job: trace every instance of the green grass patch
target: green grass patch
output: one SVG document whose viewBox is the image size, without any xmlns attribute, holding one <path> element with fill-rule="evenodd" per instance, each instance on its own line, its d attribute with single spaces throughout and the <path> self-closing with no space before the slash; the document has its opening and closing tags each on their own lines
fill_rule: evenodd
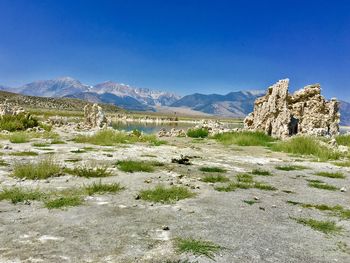
<svg viewBox="0 0 350 263">
<path fill-rule="evenodd" d="M 267 176 L 272 176 L 272 175 L 269 171 L 260 169 L 253 169 L 251 173 L 254 175 Z"/>
<path fill-rule="evenodd" d="M 155 171 L 155 167 L 159 166 L 163 166 L 163 164 L 159 162 L 153 161 L 145 161 L 125 160 L 121 160 L 123 161 L 118 161 L 116 164 L 119 169 L 125 172 L 133 173 L 134 172 L 153 172 Z"/>
<path fill-rule="evenodd" d="M 125 188 L 121 187 L 119 183 L 105 184 L 104 184 L 100 181 L 97 183 L 95 182 L 90 185 L 84 187 L 84 189 L 88 195 L 100 194 L 109 193 L 115 193 L 120 191 L 124 189 Z"/>
<path fill-rule="evenodd" d="M 196 256 L 204 256 L 213 260 L 214 260 L 215 254 L 217 254 L 222 248 L 214 243 L 210 241 L 198 240 L 190 238 L 189 239 L 177 238 L 175 242 L 176 249 L 178 253 L 188 253 L 192 254 Z"/>
<path fill-rule="evenodd" d="M 79 196 L 66 196 L 64 197 L 57 197 L 59 198 L 49 200 L 45 202 L 45 207 L 47 207 L 49 209 L 57 209 L 69 207 L 78 206 L 82 204 L 83 202 L 82 198 Z"/>
<path fill-rule="evenodd" d="M 18 178 L 35 179 L 45 179 L 53 176 L 57 176 L 60 174 L 61 170 L 60 166 L 57 164 L 51 159 L 43 159 L 38 162 L 22 163 L 17 163 L 14 165 L 13 176 Z"/>
<path fill-rule="evenodd" d="M 318 180 L 309 180 L 308 186 L 314 188 L 316 188 L 326 190 L 334 191 L 339 190 L 337 187 L 326 183 Z"/>
<path fill-rule="evenodd" d="M 276 166 L 275 168 L 278 170 L 286 171 L 290 171 L 303 170 L 308 169 L 307 167 L 298 165 L 286 165 L 282 166 Z"/>
<path fill-rule="evenodd" d="M 0 160 L 0 166 L 8 166 L 9 164 L 3 160 L 1 158 Z"/>
<path fill-rule="evenodd" d="M 86 153 L 87 151 L 83 149 L 79 149 L 70 151 L 72 153 L 78 154 L 82 153 Z"/>
<path fill-rule="evenodd" d="M 201 180 L 201 181 L 208 183 L 227 182 L 229 181 L 229 178 L 225 176 L 221 175 L 208 175 L 204 176 Z"/>
<path fill-rule="evenodd" d="M 336 234 L 342 231 L 342 227 L 335 225 L 337 224 L 333 221 L 321 221 L 313 219 L 305 218 L 293 218 L 300 224 L 302 224 L 308 226 L 313 229 L 324 233 L 327 234 Z"/>
<path fill-rule="evenodd" d="M 3 200 L 8 200 L 15 204 L 21 202 L 29 200 L 41 200 L 45 195 L 41 192 L 37 190 L 33 190 L 22 188 L 16 187 L 12 187 L 14 188 L 4 188 L 0 193 L 0 201 Z"/>
<path fill-rule="evenodd" d="M 297 136 L 285 141 L 280 141 L 276 143 L 271 145 L 271 149 L 275 151 L 279 151 L 294 154 L 308 156 L 312 156 L 317 158 L 321 161 L 335 160 L 340 159 L 341 155 L 338 151 L 334 151 L 325 146 L 321 145 L 317 139 L 312 137 L 304 136 Z"/>
<path fill-rule="evenodd" d="M 9 141 L 12 143 L 25 143 L 29 141 L 30 139 L 30 138 L 27 133 L 23 132 L 16 132 L 12 134 L 11 134 L 9 138 Z"/>
<path fill-rule="evenodd" d="M 339 172 L 317 172 L 319 173 L 314 174 L 318 176 L 331 178 L 342 179 L 346 178 L 343 173 Z"/>
<path fill-rule="evenodd" d="M 38 156 L 38 153 L 30 151 L 25 151 L 21 152 L 16 152 L 10 153 L 10 155 L 15 156 Z"/>
<path fill-rule="evenodd" d="M 143 190 L 140 192 L 140 196 L 142 200 L 150 201 L 152 202 L 169 203 L 173 203 L 177 201 L 195 196 L 195 194 L 184 187 L 180 187 L 174 186 L 167 188 L 163 186 L 158 186 L 153 189 L 147 190 Z"/>
<path fill-rule="evenodd" d="M 258 203 L 258 201 L 256 200 L 243 200 L 243 202 L 249 205 L 252 205 Z"/>
<path fill-rule="evenodd" d="M 199 128 L 197 129 L 189 129 L 186 134 L 187 134 L 188 137 L 195 138 L 204 138 L 208 137 L 209 133 L 208 129 L 203 128 Z"/>
<path fill-rule="evenodd" d="M 216 173 L 224 173 L 228 171 L 224 169 L 219 167 L 201 167 L 199 170 L 203 172 Z"/>
<path fill-rule="evenodd" d="M 155 135 L 149 135 L 145 134 L 145 135 L 138 136 L 124 132 L 107 129 L 108 130 L 101 130 L 96 133 L 92 135 L 79 135 L 73 139 L 78 143 L 88 143 L 96 145 L 107 146 L 112 146 L 118 144 L 125 143 L 148 142 L 154 145 L 160 145 L 166 143 L 163 141 L 159 141 Z"/>
<path fill-rule="evenodd" d="M 252 132 L 244 131 L 242 132 L 233 132 L 218 134 L 213 137 L 213 138 L 222 143 L 226 145 L 233 145 L 231 144 L 242 146 L 267 146 L 272 142 L 275 140 L 271 137 L 262 132 Z"/>
<path fill-rule="evenodd" d="M 58 139 L 53 139 L 53 141 L 52 139 L 50 143 L 53 144 L 66 144 L 66 142 L 62 140 Z"/>
<path fill-rule="evenodd" d="M 69 159 L 63 160 L 66 162 L 76 163 L 77 162 L 82 161 L 82 159 L 72 158 L 73 159 Z"/>
<path fill-rule="evenodd" d="M 69 168 L 65 168 L 64 171 L 65 172 L 69 174 L 74 175 L 79 177 L 92 178 L 99 178 L 112 176 L 112 172 L 108 171 L 107 167 L 102 166 L 100 167 L 93 167 L 83 166 L 79 166 L 77 167 L 72 168 L 74 169 Z"/>
</svg>

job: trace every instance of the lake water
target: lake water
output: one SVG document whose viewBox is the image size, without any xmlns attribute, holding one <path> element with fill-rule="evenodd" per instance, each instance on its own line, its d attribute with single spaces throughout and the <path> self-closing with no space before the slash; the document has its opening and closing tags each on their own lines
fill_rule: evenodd
<svg viewBox="0 0 350 263">
<path fill-rule="evenodd" d="M 119 130 L 130 131 L 135 130 L 135 129 L 149 134 L 156 133 L 163 128 L 167 130 L 169 130 L 173 128 L 187 130 L 187 129 L 195 126 L 195 124 L 193 123 L 180 122 L 166 123 L 152 123 L 130 122 L 113 122 L 112 125 L 113 128 Z M 226 127 L 229 128 L 242 128 L 244 124 L 240 123 L 225 123 Z M 347 132 L 350 132 L 350 127 L 348 127 L 342 126 L 340 129 L 340 133 L 343 134 Z"/>
<path fill-rule="evenodd" d="M 154 133 L 156 133 L 163 128 L 167 130 L 169 130 L 173 128 L 178 129 L 182 129 L 187 130 L 187 129 L 195 126 L 197 124 L 191 123 L 182 122 L 164 123 L 151 123 L 131 122 L 112 122 L 111 126 L 115 129 L 119 130 L 130 131 L 135 130 L 135 129 L 149 134 Z M 225 123 L 224 125 L 228 128 L 238 128 L 244 126 L 240 123 Z"/>
</svg>

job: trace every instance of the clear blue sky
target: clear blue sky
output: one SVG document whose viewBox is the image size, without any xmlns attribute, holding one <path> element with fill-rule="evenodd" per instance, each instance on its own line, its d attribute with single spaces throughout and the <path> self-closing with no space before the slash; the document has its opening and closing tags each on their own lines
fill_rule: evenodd
<svg viewBox="0 0 350 263">
<path fill-rule="evenodd" d="M 0 0 L 0 84 L 16 86 L 35 80 L 69 76 L 76 78 L 87 84 L 93 84 L 107 80 L 111 80 L 140 87 L 169 90 L 184 94 L 196 92 L 209 93 L 223 93 L 243 89 L 262 89 L 281 78 L 290 77 L 292 88 L 300 88 L 307 84 L 320 82 L 327 97 L 336 96 L 350 101 L 350 1 L 280 0 L 276 1 L 262 0 L 221 1 L 189 0 L 178 1 L 174 0 L 145 1 L 127 0 L 120 1 L 56 0 Z"/>
</svg>

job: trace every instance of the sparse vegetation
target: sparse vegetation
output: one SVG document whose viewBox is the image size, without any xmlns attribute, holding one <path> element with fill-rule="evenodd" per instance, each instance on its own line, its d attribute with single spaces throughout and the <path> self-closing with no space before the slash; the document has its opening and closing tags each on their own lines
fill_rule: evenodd
<svg viewBox="0 0 350 263">
<path fill-rule="evenodd" d="M 208 175 L 204 176 L 201 180 L 201 181 L 209 183 L 224 182 L 228 182 L 229 180 L 229 178 L 225 176 L 221 175 Z"/>
<path fill-rule="evenodd" d="M 72 169 L 68 168 L 64 168 L 64 172 L 80 177 L 91 178 L 99 178 L 112 176 L 112 174 L 105 166 L 97 167 L 79 166 Z"/>
<path fill-rule="evenodd" d="M 219 167 L 201 167 L 199 170 L 203 172 L 216 173 L 224 173 L 228 171 L 224 169 Z"/>
<path fill-rule="evenodd" d="M 308 169 L 307 167 L 298 165 L 286 165 L 282 166 L 276 166 L 275 168 L 278 170 L 286 171 L 290 171 L 303 170 Z"/>
<path fill-rule="evenodd" d="M 254 175 L 267 176 L 272 176 L 272 175 L 269 171 L 260 169 L 253 169 L 251 173 Z"/>
<path fill-rule="evenodd" d="M 83 202 L 82 198 L 79 196 L 63 196 L 65 197 L 61 197 L 54 199 L 49 200 L 45 202 L 45 207 L 47 207 L 49 209 L 56 209 L 68 207 L 77 206 L 81 205 Z"/>
<path fill-rule="evenodd" d="M 50 146 L 50 144 L 41 142 L 35 142 L 37 143 L 33 143 L 32 146 L 41 148 L 42 147 L 46 147 Z"/>
<path fill-rule="evenodd" d="M 310 227 L 315 230 L 322 232 L 326 234 L 335 234 L 341 232 L 342 228 L 342 227 L 335 225 L 337 224 L 333 221 L 319 221 L 314 219 L 302 218 L 292 218 L 294 219 L 299 223 Z"/>
<path fill-rule="evenodd" d="M 125 172 L 133 173 L 134 172 L 153 172 L 157 166 L 161 166 L 164 164 L 154 161 L 145 161 L 127 160 L 117 161 L 117 165 L 119 169 Z"/>
<path fill-rule="evenodd" d="M 339 172 L 333 172 L 335 173 L 329 172 L 319 172 L 315 174 L 315 175 L 323 177 L 333 178 L 340 179 L 344 179 L 345 177 L 343 173 Z"/>
<path fill-rule="evenodd" d="M 340 135 L 336 137 L 336 141 L 338 145 L 350 146 L 350 135 Z"/>
<path fill-rule="evenodd" d="M 103 130 L 99 131 L 93 135 L 79 135 L 73 140 L 78 143 L 88 143 L 96 145 L 111 146 L 122 143 L 148 142 L 154 145 L 160 145 L 166 143 L 163 141 L 159 141 L 155 135 L 142 135 L 138 137 L 136 135 L 118 131 L 107 129 L 109 130 Z"/>
<path fill-rule="evenodd" d="M 38 154 L 38 153 L 30 151 L 24 151 L 22 152 L 16 152 L 10 153 L 10 155 L 15 156 L 37 156 Z"/>
<path fill-rule="evenodd" d="M 237 174 L 236 177 L 237 182 L 230 182 L 228 185 L 224 186 L 216 187 L 215 190 L 225 192 L 235 191 L 237 189 L 246 189 L 253 188 L 270 191 L 277 190 L 276 188 L 272 186 L 265 183 L 258 182 L 254 181 L 253 176 L 249 174 Z"/>
<path fill-rule="evenodd" d="M 97 183 L 95 182 L 90 185 L 84 187 L 84 189 L 87 193 L 89 195 L 99 194 L 110 193 L 115 193 L 120 191 L 124 189 L 125 188 L 121 187 L 119 183 L 105 184 L 104 184 L 100 181 Z"/>
<path fill-rule="evenodd" d="M 333 163 L 333 164 L 340 167 L 350 167 L 350 160 L 346 160 L 348 161 L 336 162 Z"/>
<path fill-rule="evenodd" d="M 0 166 L 8 166 L 8 162 L 7 164 L 4 160 L 0 159 Z"/>
<path fill-rule="evenodd" d="M 226 145 L 230 145 L 232 144 L 242 146 L 267 146 L 272 142 L 275 140 L 271 137 L 262 132 L 251 132 L 245 131 L 243 132 L 232 132 L 215 135 L 213 138 L 222 143 Z"/>
<path fill-rule="evenodd" d="M 0 201 L 3 200 L 9 200 L 14 204 L 28 200 L 40 200 L 44 197 L 44 193 L 41 192 L 37 190 L 33 190 L 22 188 L 16 187 L 12 187 L 14 188 L 4 188 L 0 193 Z"/>
<path fill-rule="evenodd" d="M 29 141 L 30 139 L 28 135 L 26 134 L 28 133 L 22 132 L 16 132 L 12 134 L 11 134 L 9 138 L 9 141 L 12 143 L 25 143 Z"/>
<path fill-rule="evenodd" d="M 243 200 L 243 202 L 249 205 L 253 205 L 254 204 L 259 202 L 256 200 Z"/>
<path fill-rule="evenodd" d="M 281 141 L 271 145 L 271 149 L 275 151 L 279 151 L 294 154 L 308 156 L 313 156 L 319 159 L 319 161 L 336 160 L 342 156 L 339 152 L 331 150 L 327 147 L 320 144 L 316 139 L 312 137 L 302 136 L 297 136 L 285 141 Z"/>
<path fill-rule="evenodd" d="M 208 129 L 203 128 L 200 128 L 196 129 L 189 129 L 187 132 L 187 136 L 193 138 L 204 138 L 208 137 L 209 134 Z"/>
<path fill-rule="evenodd" d="M 322 181 L 316 180 L 309 180 L 308 186 L 311 187 L 321 189 L 333 191 L 340 190 L 337 187 L 326 183 Z"/>
<path fill-rule="evenodd" d="M 210 241 L 197 240 L 191 238 L 187 239 L 179 238 L 175 240 L 175 243 L 178 253 L 190 253 L 197 256 L 203 256 L 207 257 L 211 259 L 214 259 L 215 255 L 216 254 L 222 249 L 220 246 Z"/>
<path fill-rule="evenodd" d="M 60 166 L 57 164 L 51 159 L 44 159 L 37 162 L 33 162 L 27 163 L 21 164 L 23 163 L 16 163 L 14 166 L 13 176 L 18 178 L 35 179 L 46 179 L 46 178 L 59 175 L 61 170 Z"/>
<path fill-rule="evenodd" d="M 194 196 L 195 194 L 188 190 L 187 188 L 174 186 L 167 188 L 163 186 L 157 186 L 156 188 L 149 190 L 144 190 L 140 192 L 140 195 L 141 199 L 148 201 L 154 202 L 167 203 L 171 203 L 184 199 L 189 198 Z"/>
<path fill-rule="evenodd" d="M 39 123 L 37 119 L 28 114 L 21 113 L 21 114 L 16 115 L 12 115 L 6 114 L 1 116 L 0 119 L 0 130 L 6 130 L 11 132 L 18 131 L 23 131 L 29 128 L 31 128 L 35 127 L 39 125 Z"/>
</svg>

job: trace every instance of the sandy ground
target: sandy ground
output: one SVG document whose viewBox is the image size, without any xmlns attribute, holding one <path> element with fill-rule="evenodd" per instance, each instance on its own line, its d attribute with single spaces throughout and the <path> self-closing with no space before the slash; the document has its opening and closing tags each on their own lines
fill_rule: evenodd
<svg viewBox="0 0 350 263">
<path fill-rule="evenodd" d="M 339 205 L 350 208 L 350 192 L 330 191 L 308 187 L 307 179 L 318 179 L 339 187 L 350 187 L 349 168 L 340 168 L 328 163 L 316 163 L 279 153 L 275 153 L 261 147 L 253 147 L 223 146 L 212 140 L 197 142 L 187 138 L 170 138 L 167 145 L 157 147 L 146 144 L 123 145 L 112 147 L 92 146 L 95 150 L 78 154 L 69 152 L 89 145 L 77 144 L 70 141 L 66 144 L 52 145 L 54 159 L 63 166 L 71 167 L 85 163 L 103 163 L 108 165 L 113 173 L 111 177 L 103 178 L 101 182 L 119 182 L 126 189 L 118 193 L 86 197 L 84 204 L 76 207 L 48 210 L 40 201 L 13 204 L 8 201 L 0 201 L 0 262 L 179 262 L 184 259 L 188 262 L 214 262 L 206 257 L 196 257 L 190 254 L 179 254 L 174 247 L 174 238 L 192 238 L 212 241 L 223 248 L 215 257 L 216 262 L 350 262 L 350 222 L 315 209 L 304 208 L 286 203 L 287 200 L 309 203 Z M 25 162 L 45 157 L 48 151 L 32 147 L 33 142 L 22 144 L 12 144 L 7 141 L 0 141 L 1 145 L 8 145 L 13 149 L 9 150 L 1 149 L 1 158 L 11 165 L 0 168 L 0 188 L 18 186 L 51 190 L 82 186 L 100 179 L 88 179 L 67 175 L 46 180 L 21 180 L 11 177 L 11 170 L 15 162 Z M 255 168 L 269 170 L 274 176 L 254 176 L 257 181 L 268 183 L 279 190 L 273 191 L 266 191 L 255 189 L 238 189 L 232 192 L 219 192 L 214 189 L 214 185 L 199 181 L 205 174 L 197 169 L 203 166 L 217 166 L 227 169 L 226 177 L 234 178 L 237 173 L 250 171 Z M 197 193 L 195 197 L 179 201 L 173 204 L 152 203 L 134 198 L 140 190 L 151 188 L 159 184 L 168 185 L 182 185 Z M 165 167 L 160 167 L 153 173 L 124 173 L 113 165 L 116 161 L 125 159 L 156 160 L 165 163 Z M 340 234 L 328 235 L 297 223 L 293 218 L 300 217 L 321 220 L 332 220 L 344 228 Z M 313 174 L 318 171 L 342 171 L 347 177 L 343 179 L 321 178 Z M 196 156 L 191 161 L 194 165 L 186 166 L 171 163 L 171 159 L 182 155 Z M 297 164 L 310 168 L 302 171 L 281 171 L 275 169 L 276 165 Z M 30 150 L 38 152 L 40 156 L 30 157 L 15 157 L 8 154 L 12 152 Z M 81 158 L 82 162 L 74 163 L 64 162 L 70 158 Z M 242 201 L 258 199 L 258 203 L 250 205 Z M 165 224 L 170 230 L 162 229 Z M 69 135 L 63 134 L 67 140 Z"/>
</svg>

